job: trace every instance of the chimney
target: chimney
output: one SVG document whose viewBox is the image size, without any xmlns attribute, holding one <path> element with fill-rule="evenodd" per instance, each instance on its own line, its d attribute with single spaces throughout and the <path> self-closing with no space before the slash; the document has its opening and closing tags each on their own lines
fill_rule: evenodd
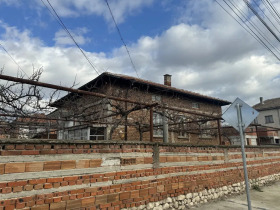
<svg viewBox="0 0 280 210">
<path fill-rule="evenodd" d="M 264 104 L 263 101 L 263 97 L 260 97 L 260 104 Z"/>
<path fill-rule="evenodd" d="M 171 76 L 173 75 L 165 74 L 164 77 L 164 85 L 169 86 L 171 86 Z"/>
</svg>

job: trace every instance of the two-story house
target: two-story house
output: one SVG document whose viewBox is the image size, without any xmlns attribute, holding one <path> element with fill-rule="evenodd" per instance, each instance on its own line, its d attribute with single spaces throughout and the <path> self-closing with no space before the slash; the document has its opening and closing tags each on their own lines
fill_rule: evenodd
<svg viewBox="0 0 280 210">
<path fill-rule="evenodd" d="M 260 102 L 252 107 L 257 110 L 259 114 L 255 122 L 256 123 L 266 127 L 269 132 L 264 132 L 264 130 L 257 136 L 264 142 L 268 144 L 279 144 L 280 142 L 280 98 L 276 98 L 265 100 L 263 100 L 263 97 L 260 97 Z M 274 127 L 276 131 L 272 132 L 272 130 Z M 276 135 L 277 131 L 279 128 L 278 135 Z M 266 128 L 261 128 L 264 129 Z"/>
<path fill-rule="evenodd" d="M 145 141 L 163 141 L 164 133 L 167 129 L 168 142 L 187 142 L 195 144 L 219 144 L 219 133 L 221 110 L 221 106 L 230 104 L 230 102 L 212 97 L 176 88 L 171 86 L 171 75 L 164 75 L 164 84 L 157 83 L 125 75 L 116 74 L 105 72 L 86 84 L 80 87 L 79 90 L 89 91 L 111 97 L 96 97 L 74 93 L 70 93 L 58 100 L 51 105 L 58 109 L 51 115 L 62 119 L 58 128 L 58 139 L 110 140 Z M 117 98 L 131 100 L 131 102 L 118 101 Z M 112 95 L 116 100 L 112 100 Z"/>
</svg>

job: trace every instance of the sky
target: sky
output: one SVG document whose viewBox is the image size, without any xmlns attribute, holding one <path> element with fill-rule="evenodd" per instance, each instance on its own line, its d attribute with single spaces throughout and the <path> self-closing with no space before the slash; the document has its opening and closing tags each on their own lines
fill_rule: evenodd
<svg viewBox="0 0 280 210">
<path fill-rule="evenodd" d="M 63 0 L 59 1 L 49 0 L 63 22 L 94 66 L 93 68 L 46 7 L 48 0 L 0 0 L 0 43 L 15 60 L 17 65 L 0 46 L 0 67 L 4 69 L 4 74 L 14 76 L 23 71 L 30 76 L 34 70 L 43 69 L 41 81 L 71 87 L 75 81 L 78 87 L 90 81 L 105 71 L 137 77 L 159 83 L 163 83 L 163 74 L 172 74 L 172 86 L 179 88 L 230 101 L 234 101 L 237 96 L 250 105 L 258 103 L 261 96 L 265 99 L 280 97 L 280 74 L 279 61 L 251 36 L 228 14 L 213 0 L 107 0 L 129 52 L 135 67 L 134 69 L 116 28 L 105 0 Z M 275 0 L 271 0 L 274 4 L 280 10 L 280 3 Z"/>
</svg>

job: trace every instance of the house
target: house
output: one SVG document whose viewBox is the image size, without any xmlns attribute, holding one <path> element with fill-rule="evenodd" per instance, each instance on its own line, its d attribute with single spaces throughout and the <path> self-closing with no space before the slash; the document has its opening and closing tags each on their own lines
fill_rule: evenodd
<svg viewBox="0 0 280 210">
<path fill-rule="evenodd" d="M 10 129 L 9 133 L 11 134 L 11 138 L 26 139 L 38 138 L 42 138 L 49 139 L 49 138 L 56 139 L 56 135 L 53 129 L 50 127 L 54 120 L 49 120 L 45 114 L 33 114 L 29 116 L 23 116 L 19 117 L 12 122 L 10 124 Z"/>
<path fill-rule="evenodd" d="M 230 126 L 225 126 L 223 127 L 222 128 L 222 133 L 224 140 L 224 142 L 229 142 L 230 145 L 241 145 L 240 134 L 234 127 Z M 245 145 L 250 145 L 254 146 L 258 145 L 258 135 L 257 130 L 255 126 L 250 126 L 246 128 L 244 134 Z"/>
<path fill-rule="evenodd" d="M 263 126 L 267 128 L 262 128 L 262 132 L 260 133 L 262 142 L 266 144 L 279 144 L 280 134 L 280 98 L 276 98 L 265 100 L 263 100 L 263 97 L 260 97 L 260 102 L 252 107 L 257 110 L 259 113 L 258 117 L 256 118 L 255 123 Z"/>
<path fill-rule="evenodd" d="M 61 119 L 58 129 L 58 139 L 108 140 L 147 141 L 163 141 L 163 137 L 167 135 L 168 142 L 186 142 L 196 144 L 219 144 L 219 131 L 221 110 L 221 106 L 230 104 L 230 102 L 212 97 L 176 88 L 171 86 L 171 75 L 164 75 L 164 84 L 157 83 L 125 75 L 116 74 L 105 72 L 86 84 L 80 87 L 79 90 L 89 91 L 98 95 L 92 96 L 74 93 L 70 93 L 53 103 L 52 106 L 58 109 L 49 116 Z"/>
</svg>

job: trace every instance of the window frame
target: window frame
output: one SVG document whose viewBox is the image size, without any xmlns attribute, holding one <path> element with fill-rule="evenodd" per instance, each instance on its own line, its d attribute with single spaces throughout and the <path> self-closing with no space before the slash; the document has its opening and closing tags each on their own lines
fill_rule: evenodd
<svg viewBox="0 0 280 210">
<path fill-rule="evenodd" d="M 160 113 L 158 113 L 154 112 L 153 115 L 153 137 L 163 137 L 163 115 Z"/>
<path fill-rule="evenodd" d="M 266 115 L 265 118 L 265 124 L 275 123 L 274 122 L 273 115 Z"/>
</svg>

